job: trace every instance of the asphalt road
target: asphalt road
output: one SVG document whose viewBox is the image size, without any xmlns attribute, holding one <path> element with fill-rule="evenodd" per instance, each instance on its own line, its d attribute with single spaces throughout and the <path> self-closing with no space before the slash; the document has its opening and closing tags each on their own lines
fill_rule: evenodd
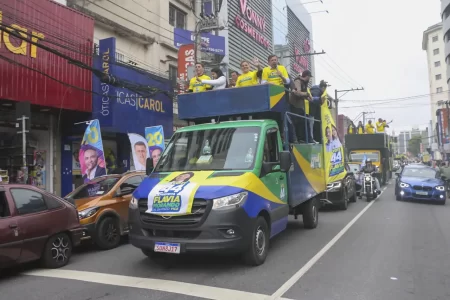
<svg viewBox="0 0 450 300">
<path fill-rule="evenodd" d="M 301 220 L 291 220 L 288 230 L 273 240 L 268 258 L 264 265 L 254 268 L 243 265 L 239 259 L 234 257 L 202 256 L 178 256 L 158 262 L 150 261 L 137 249 L 125 243 L 118 248 L 108 251 L 99 251 L 89 247 L 83 247 L 77 250 L 69 265 L 60 270 L 42 270 L 32 264 L 0 275 L 0 298 L 11 300 L 55 299 L 74 300 L 115 300 L 122 299 L 133 300 L 150 299 L 155 300 L 190 299 L 247 300 L 303 299 L 312 300 L 376 300 L 427 300 L 450 299 L 450 206 L 399 202 L 393 197 L 393 187 L 389 186 L 379 199 L 369 205 L 362 200 L 350 205 L 347 211 L 324 211 L 320 213 L 319 227 L 313 230 L 304 230 Z"/>
</svg>

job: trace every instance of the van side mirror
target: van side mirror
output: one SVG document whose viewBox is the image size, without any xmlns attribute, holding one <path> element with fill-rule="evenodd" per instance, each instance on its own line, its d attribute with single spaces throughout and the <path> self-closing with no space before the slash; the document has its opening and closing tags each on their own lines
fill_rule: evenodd
<svg viewBox="0 0 450 300">
<path fill-rule="evenodd" d="M 292 164 L 291 155 L 290 151 L 281 151 L 280 154 L 280 171 L 283 172 L 288 172 Z"/>
<path fill-rule="evenodd" d="M 146 161 L 146 174 L 147 176 L 151 174 L 153 171 L 154 167 L 153 163 L 153 159 L 151 158 L 147 158 Z"/>
</svg>

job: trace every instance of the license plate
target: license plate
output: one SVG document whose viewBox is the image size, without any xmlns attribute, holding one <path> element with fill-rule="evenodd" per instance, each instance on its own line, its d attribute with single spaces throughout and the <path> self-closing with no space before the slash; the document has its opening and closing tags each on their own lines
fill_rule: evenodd
<svg viewBox="0 0 450 300">
<path fill-rule="evenodd" d="M 172 243 L 156 242 L 155 244 L 154 251 L 157 252 L 167 253 L 178 254 L 180 253 L 180 244 L 178 243 Z"/>
<path fill-rule="evenodd" d="M 417 190 L 416 194 L 421 195 L 428 195 L 428 192 L 418 191 Z"/>
</svg>

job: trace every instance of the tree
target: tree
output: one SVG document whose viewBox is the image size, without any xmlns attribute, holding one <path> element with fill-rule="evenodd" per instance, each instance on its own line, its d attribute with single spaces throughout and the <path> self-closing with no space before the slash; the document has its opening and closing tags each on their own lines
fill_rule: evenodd
<svg viewBox="0 0 450 300">
<path fill-rule="evenodd" d="M 422 139 L 421 136 L 420 136 L 416 135 L 418 136 L 413 136 L 408 142 L 408 151 L 415 156 L 417 156 L 420 152 L 420 144 L 422 143 Z"/>
</svg>

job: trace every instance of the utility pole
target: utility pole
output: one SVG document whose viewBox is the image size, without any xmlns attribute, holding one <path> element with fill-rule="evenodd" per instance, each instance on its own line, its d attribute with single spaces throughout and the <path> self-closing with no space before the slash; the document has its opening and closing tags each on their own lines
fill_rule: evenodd
<svg viewBox="0 0 450 300">
<path fill-rule="evenodd" d="M 376 113 L 372 111 L 373 112 L 362 112 L 363 118 L 363 126 L 365 126 L 366 116 L 366 115 Z"/>
<path fill-rule="evenodd" d="M 335 98 L 334 103 L 335 101 L 336 115 L 336 121 L 338 117 L 338 101 L 339 103 L 338 93 L 345 93 L 341 96 L 343 96 L 349 92 L 360 91 L 365 89 L 362 87 L 360 88 L 345 90 L 339 90 L 335 89 Z"/>
<path fill-rule="evenodd" d="M 26 123 L 29 118 L 24 115 L 23 114 L 21 118 L 17 118 L 17 121 L 21 121 L 21 128 L 22 130 L 17 132 L 18 134 L 22 134 L 22 162 L 23 166 L 22 168 L 24 180 L 25 185 L 26 184 L 28 179 L 28 167 L 26 153 L 27 148 L 26 145 L 26 134 L 30 131 L 26 130 Z"/>
</svg>

